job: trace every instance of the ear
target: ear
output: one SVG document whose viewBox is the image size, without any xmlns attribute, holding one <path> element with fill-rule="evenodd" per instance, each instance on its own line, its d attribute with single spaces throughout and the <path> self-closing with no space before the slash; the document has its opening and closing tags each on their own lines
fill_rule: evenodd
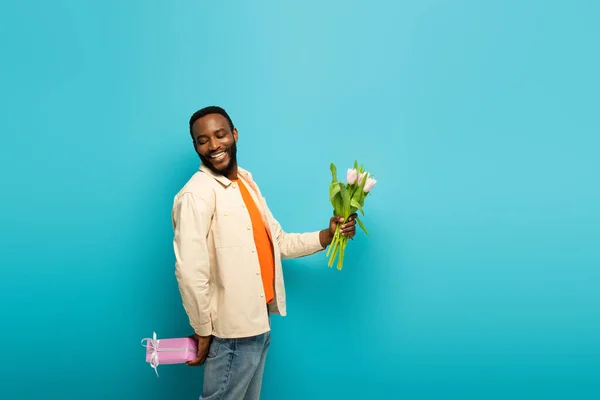
<svg viewBox="0 0 600 400">
<path fill-rule="evenodd" d="M 238 132 L 236 128 L 234 128 L 233 131 L 233 136 L 236 143 L 238 142 Z"/>
</svg>

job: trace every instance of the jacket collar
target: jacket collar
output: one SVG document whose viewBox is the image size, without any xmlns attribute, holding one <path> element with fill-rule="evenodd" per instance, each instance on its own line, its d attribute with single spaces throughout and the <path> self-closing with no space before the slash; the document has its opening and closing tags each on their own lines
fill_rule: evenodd
<svg viewBox="0 0 600 400">
<path fill-rule="evenodd" d="M 248 171 L 242 168 L 238 164 L 238 176 L 248 183 L 254 194 L 258 203 L 262 219 L 267 231 L 268 236 L 271 241 L 273 240 L 268 218 L 266 214 L 262 204 L 260 204 L 260 192 L 254 182 L 252 178 L 252 174 Z M 233 182 L 226 177 L 220 174 L 216 174 L 204 165 L 204 164 L 200 164 L 200 171 L 205 173 L 212 177 L 224 186 L 227 187 Z"/>
<path fill-rule="evenodd" d="M 206 173 L 212 177 L 224 186 L 228 186 L 233 182 L 225 176 L 220 174 L 215 173 L 203 164 L 201 164 L 199 170 Z M 238 175 L 240 175 L 246 180 L 251 181 L 251 173 L 246 170 L 242 168 L 238 165 Z"/>
</svg>

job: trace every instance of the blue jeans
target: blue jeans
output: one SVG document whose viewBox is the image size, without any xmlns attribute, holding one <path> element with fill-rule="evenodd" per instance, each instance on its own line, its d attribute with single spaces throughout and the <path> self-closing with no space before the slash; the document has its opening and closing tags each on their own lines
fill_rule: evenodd
<svg viewBox="0 0 600 400">
<path fill-rule="evenodd" d="M 270 331 L 260 335 L 244 338 L 228 339 L 213 337 L 210 346 L 204 369 L 204 380 L 203 393 L 199 400 L 259 400 L 267 351 L 270 344 Z"/>
</svg>

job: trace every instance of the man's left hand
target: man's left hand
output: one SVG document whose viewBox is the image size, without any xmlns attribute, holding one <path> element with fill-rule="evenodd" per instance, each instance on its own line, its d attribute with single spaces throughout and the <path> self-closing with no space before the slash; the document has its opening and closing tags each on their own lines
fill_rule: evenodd
<svg viewBox="0 0 600 400">
<path fill-rule="evenodd" d="M 321 231 L 321 244 L 325 247 L 329 245 L 332 241 L 335 234 L 336 229 L 339 224 L 343 224 L 340 227 L 340 234 L 347 237 L 352 240 L 355 235 L 356 231 L 356 222 L 357 214 L 355 213 L 349 217 L 347 222 L 344 223 L 344 218 L 339 216 L 335 216 L 330 218 L 329 229 Z"/>
<path fill-rule="evenodd" d="M 341 222 L 342 224 L 340 227 L 340 235 L 347 236 L 350 240 L 355 236 L 356 230 L 356 221 L 357 214 L 355 213 L 348 218 L 348 222 L 344 223 L 343 224 L 344 219 L 345 218 L 336 216 L 330 219 L 329 231 L 332 238 L 334 235 L 337 227 Z"/>
</svg>

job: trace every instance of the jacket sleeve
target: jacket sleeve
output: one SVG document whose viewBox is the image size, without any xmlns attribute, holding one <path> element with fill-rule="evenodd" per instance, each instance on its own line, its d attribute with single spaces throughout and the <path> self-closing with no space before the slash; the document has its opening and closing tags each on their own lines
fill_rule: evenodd
<svg viewBox="0 0 600 400">
<path fill-rule="evenodd" d="M 289 233 L 284 231 L 279 223 L 272 214 L 264 198 L 263 199 L 263 204 L 264 204 L 273 236 L 277 242 L 281 253 L 281 258 L 284 259 L 298 258 L 314 254 L 324 250 L 324 248 L 321 244 L 319 239 L 320 231 L 307 232 L 303 233 Z"/>
<path fill-rule="evenodd" d="M 183 193 L 175 202 L 173 208 L 173 217 L 175 265 L 175 272 L 184 308 L 189 318 L 190 325 L 199 336 L 209 336 L 212 332 L 212 323 L 210 313 L 210 294 L 209 290 L 210 274 L 210 259 L 207 244 L 207 237 L 214 209 L 201 197 L 190 193 Z"/>
</svg>

